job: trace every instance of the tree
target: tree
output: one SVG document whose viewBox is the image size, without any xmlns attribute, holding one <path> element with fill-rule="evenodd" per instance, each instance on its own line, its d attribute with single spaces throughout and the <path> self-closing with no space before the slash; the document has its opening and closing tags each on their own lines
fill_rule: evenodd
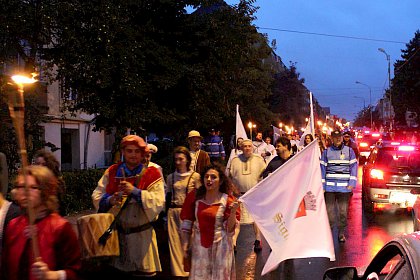
<svg viewBox="0 0 420 280">
<path fill-rule="evenodd" d="M 62 1 L 57 19 L 57 34 L 53 46 L 47 54 L 50 67 L 57 66 L 57 79 L 62 82 L 65 92 L 74 97 L 67 105 L 70 111 L 81 110 L 95 115 L 95 129 L 100 130 L 115 127 L 151 130 L 155 129 L 180 132 L 193 128 L 197 129 L 220 124 L 230 116 L 234 122 L 235 104 L 240 103 L 246 111 L 254 111 L 263 122 L 269 115 L 267 97 L 270 93 L 271 74 L 260 61 L 271 53 L 265 38 L 260 36 L 251 24 L 255 10 L 251 5 L 252 1 L 241 1 L 238 5 L 231 7 L 217 1 L 80 1 Z M 184 7 L 188 4 L 200 7 L 194 14 L 187 14 Z"/>
<path fill-rule="evenodd" d="M 405 124 L 405 115 L 406 111 L 416 112 L 418 116 L 420 113 L 420 52 L 420 32 L 416 31 L 413 39 L 406 45 L 406 49 L 402 51 L 402 59 L 397 61 L 394 65 L 394 72 L 395 74 L 392 82 L 391 95 L 392 104 L 395 111 L 395 120 L 401 124 Z"/>
<path fill-rule="evenodd" d="M 9 164 L 10 171 L 15 170 L 20 161 L 17 149 L 17 142 L 15 132 L 9 115 L 9 111 L 7 107 L 8 94 L 16 94 L 16 87 L 10 85 L 10 75 L 15 72 L 23 70 L 27 73 L 35 72 L 43 72 L 42 66 L 39 62 L 43 54 L 44 47 L 50 45 L 52 38 L 52 21 L 57 1 L 52 0 L 40 1 L 4 0 L 0 2 L 0 43 L 2 47 L 0 49 L 0 62 L 3 66 L 0 76 L 0 136 L 1 150 L 6 154 Z M 45 116 L 45 109 L 40 105 L 38 95 L 45 94 L 44 84 L 36 83 L 29 89 L 25 89 L 25 133 L 29 160 L 35 151 L 45 145 L 42 139 L 43 128 L 41 124 L 49 119 Z"/>
<path fill-rule="evenodd" d="M 284 123 L 288 123 L 297 128 L 305 125 L 305 118 L 309 116 L 309 98 L 308 91 L 304 85 L 304 79 L 300 78 L 300 74 L 297 70 L 296 63 L 290 63 L 290 67 L 279 73 L 275 77 L 275 81 L 273 87 L 273 94 L 271 102 L 271 110 L 280 115 L 280 120 Z M 302 107 L 306 109 L 306 111 L 302 111 Z"/>
</svg>

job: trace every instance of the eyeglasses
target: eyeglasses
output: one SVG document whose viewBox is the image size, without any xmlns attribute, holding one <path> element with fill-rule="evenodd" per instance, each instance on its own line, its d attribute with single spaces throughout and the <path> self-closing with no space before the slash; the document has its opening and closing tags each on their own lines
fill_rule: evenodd
<svg viewBox="0 0 420 280">
<path fill-rule="evenodd" d="M 40 190 L 40 186 L 36 185 L 31 185 L 33 186 L 29 186 L 27 187 L 31 190 Z M 15 185 L 14 188 L 17 189 L 23 189 L 26 187 L 23 185 Z"/>
</svg>

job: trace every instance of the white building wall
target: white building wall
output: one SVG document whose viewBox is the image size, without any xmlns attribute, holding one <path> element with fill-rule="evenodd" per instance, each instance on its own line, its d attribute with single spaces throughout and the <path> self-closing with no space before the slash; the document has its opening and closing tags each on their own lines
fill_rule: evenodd
<svg viewBox="0 0 420 280">
<path fill-rule="evenodd" d="M 60 149 L 54 152 L 55 157 L 59 162 L 61 167 L 61 127 L 59 123 L 48 123 L 44 124 L 45 134 L 45 142 L 47 143 L 49 142 L 53 144 L 58 148 L 60 148 Z"/>
<path fill-rule="evenodd" d="M 62 129 L 66 129 L 67 135 L 70 130 L 71 138 L 72 162 L 70 167 L 67 163 L 67 168 L 77 169 L 84 168 L 105 167 L 104 146 L 105 136 L 104 132 L 94 132 L 90 123 L 94 116 L 83 113 L 77 113 L 75 116 L 67 112 L 62 113 L 61 109 L 63 101 L 61 95 L 59 83 L 55 81 L 47 86 L 47 91 L 48 115 L 53 119 L 48 123 L 44 124 L 45 132 L 45 142 L 49 142 L 55 145 L 58 149 L 54 154 L 62 167 L 62 138 L 63 134 Z"/>
</svg>

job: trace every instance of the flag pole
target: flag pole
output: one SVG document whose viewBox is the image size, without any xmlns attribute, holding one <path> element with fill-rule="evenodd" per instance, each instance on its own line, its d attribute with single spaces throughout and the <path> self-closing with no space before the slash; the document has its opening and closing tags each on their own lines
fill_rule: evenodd
<svg viewBox="0 0 420 280">
<path fill-rule="evenodd" d="M 310 96 L 310 113 L 311 131 L 312 136 L 315 137 L 314 120 L 313 104 L 312 97 L 312 92 L 309 92 Z"/>
</svg>

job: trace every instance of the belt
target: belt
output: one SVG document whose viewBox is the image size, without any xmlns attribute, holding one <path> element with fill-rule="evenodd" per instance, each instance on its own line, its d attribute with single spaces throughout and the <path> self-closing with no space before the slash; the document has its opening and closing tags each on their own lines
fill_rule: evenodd
<svg viewBox="0 0 420 280">
<path fill-rule="evenodd" d="M 172 203 L 169 208 L 181 208 L 184 206 L 180 205 L 177 205 L 173 203 Z"/>
<path fill-rule="evenodd" d="M 119 225 L 117 225 L 117 228 L 118 232 L 128 235 L 129 234 L 140 232 L 141 232 L 148 229 L 153 227 L 151 223 L 147 223 L 142 225 L 141 226 L 129 228 L 123 228 Z"/>
</svg>

